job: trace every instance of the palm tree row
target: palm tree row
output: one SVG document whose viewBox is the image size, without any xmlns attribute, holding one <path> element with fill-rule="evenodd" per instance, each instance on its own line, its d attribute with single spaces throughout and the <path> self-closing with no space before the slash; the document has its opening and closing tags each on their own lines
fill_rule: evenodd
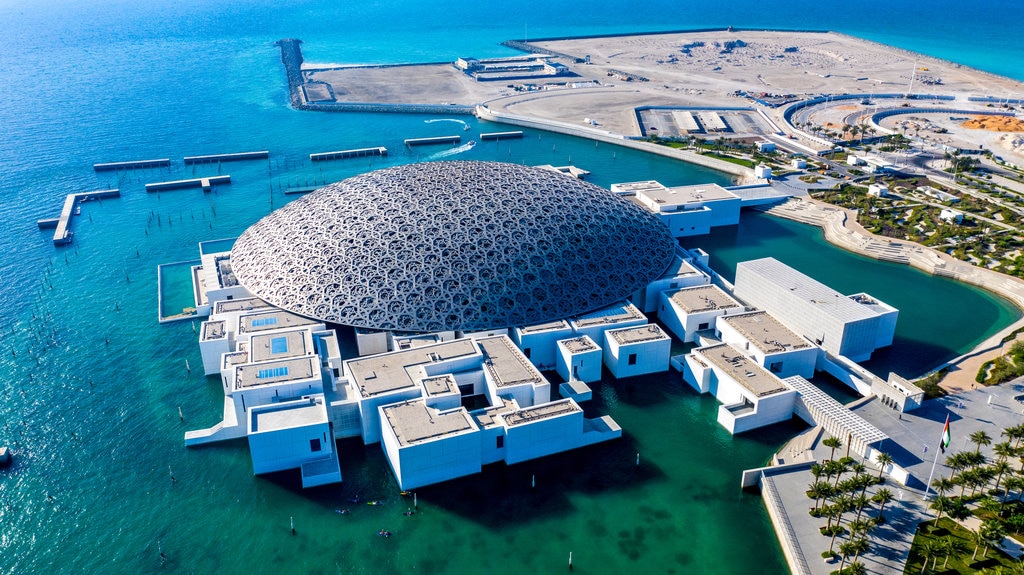
<svg viewBox="0 0 1024 575">
<path fill-rule="evenodd" d="M 807 497 L 814 500 L 814 505 L 810 512 L 815 517 L 827 517 L 827 524 L 821 528 L 821 533 L 831 538 L 829 549 L 821 555 L 831 561 L 838 555 L 841 559 L 837 573 L 844 575 L 863 573 L 866 566 L 858 561 L 860 555 L 870 549 L 870 532 L 884 520 L 883 512 L 886 504 L 895 498 L 888 488 L 882 488 L 870 497 L 867 492 L 869 487 L 884 482 L 883 475 L 886 466 L 894 461 L 888 454 L 880 453 L 875 457 L 878 470 L 877 476 L 867 472 L 868 467 L 847 455 L 835 460 L 836 450 L 843 446 L 842 441 L 834 437 L 828 437 L 821 443 L 832 450 L 828 459 L 811 466 L 812 482 L 807 489 Z M 878 511 L 873 518 L 864 513 L 873 504 L 878 505 Z M 850 536 L 836 545 L 838 537 L 846 534 Z M 850 517 L 844 526 L 843 517 Z"/>
</svg>

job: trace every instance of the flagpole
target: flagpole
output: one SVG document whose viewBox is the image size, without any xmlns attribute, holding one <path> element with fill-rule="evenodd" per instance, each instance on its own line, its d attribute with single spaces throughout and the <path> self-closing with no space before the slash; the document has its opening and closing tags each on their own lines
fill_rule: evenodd
<svg viewBox="0 0 1024 575">
<path fill-rule="evenodd" d="M 932 479 L 936 465 L 937 459 L 939 453 L 937 451 L 933 458 L 933 465 L 931 466 L 931 470 L 928 478 L 926 486 L 926 490 L 924 494 L 923 499 L 927 501 L 931 484 Z"/>
<path fill-rule="evenodd" d="M 935 452 L 933 459 L 933 463 L 926 485 L 926 490 L 922 499 L 927 500 L 931 485 L 932 479 L 937 462 L 938 452 Z M 946 434 L 949 427 L 949 415 L 947 412 L 947 415 L 939 445 L 940 450 L 944 453 L 944 449 L 947 445 L 946 440 Z"/>
</svg>

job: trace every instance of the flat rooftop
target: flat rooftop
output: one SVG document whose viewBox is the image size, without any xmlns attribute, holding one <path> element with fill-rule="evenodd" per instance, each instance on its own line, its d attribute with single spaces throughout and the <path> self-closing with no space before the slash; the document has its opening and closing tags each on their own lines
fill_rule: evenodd
<svg viewBox="0 0 1024 575">
<path fill-rule="evenodd" d="M 810 348 L 811 344 L 805 339 L 786 327 L 765 311 L 757 311 L 748 313 L 723 316 L 719 320 L 728 324 L 764 353 L 776 353 L 784 351 Z"/>
<path fill-rule="evenodd" d="M 582 410 L 576 403 L 569 399 L 565 399 L 536 406 L 520 409 L 504 415 L 506 425 L 510 427 L 537 422 L 541 420 L 555 417 L 577 412 L 582 412 Z"/>
<path fill-rule="evenodd" d="M 426 392 L 427 396 L 434 396 L 460 392 L 454 376 L 448 374 L 444 375 L 424 378 L 422 384 Z"/>
<path fill-rule="evenodd" d="M 669 337 L 657 324 L 645 324 L 647 325 L 618 329 L 607 331 L 608 336 L 613 338 L 621 345 L 626 345 L 652 341 L 659 340 L 669 339 Z"/>
<path fill-rule="evenodd" d="M 251 363 L 238 366 L 236 370 L 236 377 L 235 388 L 240 390 L 260 386 L 313 378 L 315 374 L 319 373 L 318 359 L 312 356 L 307 357 L 260 363 Z"/>
<path fill-rule="evenodd" d="M 494 337 L 478 339 L 477 342 L 485 356 L 484 367 L 494 380 L 497 388 L 517 385 L 542 383 L 546 381 L 540 373 L 507 336 Z"/>
<path fill-rule="evenodd" d="M 649 191 L 653 193 L 668 189 L 662 184 L 654 180 L 620 183 L 611 184 L 611 191 L 618 194 L 635 194 Z"/>
<path fill-rule="evenodd" d="M 749 391 L 756 397 L 764 397 L 785 391 L 790 390 L 783 382 L 746 356 L 739 350 L 728 344 L 718 344 L 718 345 L 695 349 L 693 352 L 726 373 Z"/>
<path fill-rule="evenodd" d="M 290 402 L 254 407 L 251 412 L 251 432 L 269 431 L 302 427 L 319 424 L 326 424 L 328 420 L 327 413 L 322 400 L 309 399 L 301 402 Z"/>
<path fill-rule="evenodd" d="M 384 407 L 382 411 L 389 425 L 396 435 L 401 446 L 408 446 L 417 443 L 441 438 L 450 435 L 477 430 L 476 426 L 466 410 L 462 408 L 441 412 L 428 406 L 421 400 L 412 400 Z"/>
<path fill-rule="evenodd" d="M 670 300 L 687 313 L 695 313 L 715 310 L 725 308 L 743 307 L 743 305 L 716 285 L 705 285 L 680 289 L 671 293 Z"/>
<path fill-rule="evenodd" d="M 300 330 L 277 332 L 252 336 L 251 343 L 249 350 L 252 362 L 257 363 L 271 360 L 305 356 L 312 351 L 306 345 L 305 332 Z"/>
<path fill-rule="evenodd" d="M 581 353 L 589 351 L 598 350 L 599 348 L 595 342 L 588 336 L 583 336 L 575 338 L 558 341 L 558 343 L 565 347 L 570 353 Z"/>
<path fill-rule="evenodd" d="M 517 403 L 512 398 L 499 398 L 503 404 L 472 411 L 470 413 L 479 427 L 488 428 L 502 424 L 501 414 L 509 413 L 518 409 Z"/>
<path fill-rule="evenodd" d="M 558 320 L 556 321 L 515 328 L 521 333 L 526 334 L 533 334 L 552 331 L 558 331 L 569 330 L 571 329 L 567 321 L 563 320 Z"/>
<path fill-rule="evenodd" d="M 731 200 L 738 199 L 738 196 L 719 185 L 713 184 L 706 184 L 658 188 L 652 187 L 636 191 L 638 196 L 643 196 L 655 205 L 665 208 L 725 200 Z"/>
<path fill-rule="evenodd" d="M 694 276 L 702 276 L 704 274 L 680 256 L 677 255 L 669 268 L 662 277 L 665 278 L 672 278 Z"/>
<path fill-rule="evenodd" d="M 203 323 L 202 337 L 202 341 L 206 341 L 224 339 L 227 335 L 226 330 L 225 321 L 221 320 L 211 320 Z"/>
<path fill-rule="evenodd" d="M 789 293 L 815 309 L 825 313 L 843 322 L 856 321 L 875 317 L 879 314 L 869 306 L 859 303 L 771 257 L 737 263 L 737 279 L 741 274 L 741 269 L 755 274 L 778 287 L 780 291 Z"/>
<path fill-rule="evenodd" d="M 462 357 L 472 356 L 479 352 L 471 339 L 458 339 L 429 346 L 394 352 L 350 360 L 347 364 L 353 383 L 363 398 L 368 398 L 417 385 L 408 371 L 411 367 Z"/>
<path fill-rule="evenodd" d="M 272 310 L 264 312 L 244 315 L 239 318 L 239 334 L 248 333 L 311 325 L 322 323 L 317 320 L 298 315 L 284 310 L 273 308 Z"/>
<path fill-rule="evenodd" d="M 647 319 L 639 309 L 629 302 L 625 302 L 622 304 L 607 307 L 600 310 L 579 316 L 571 320 L 570 323 L 578 327 L 588 327 L 600 325 L 605 325 L 640 320 L 646 321 Z"/>
<path fill-rule="evenodd" d="M 228 300 L 223 300 L 217 301 L 214 305 L 214 314 L 228 313 L 264 309 L 273 307 L 272 305 L 259 298 L 254 297 Z"/>
</svg>

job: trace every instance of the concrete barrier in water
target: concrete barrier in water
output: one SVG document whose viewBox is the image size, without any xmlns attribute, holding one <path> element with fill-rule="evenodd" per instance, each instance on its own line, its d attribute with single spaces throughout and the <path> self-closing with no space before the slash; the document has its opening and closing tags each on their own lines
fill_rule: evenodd
<svg viewBox="0 0 1024 575">
<path fill-rule="evenodd" d="M 103 163 L 98 163 L 94 164 L 94 171 L 111 171 L 133 169 L 139 169 L 157 167 L 170 167 L 170 159 L 165 158 L 158 159 L 131 161 Z"/>
<path fill-rule="evenodd" d="M 386 156 L 388 152 L 386 147 L 381 146 L 374 147 L 355 149 L 316 153 L 311 153 L 309 157 L 311 161 L 320 161 L 370 156 Z"/>
<path fill-rule="evenodd" d="M 260 151 L 221 154 L 192 156 L 186 156 L 183 162 L 187 165 L 206 163 L 212 163 L 234 161 L 265 159 L 269 158 L 269 151 L 264 150 Z"/>
<path fill-rule="evenodd" d="M 213 185 L 231 183 L 230 175 L 223 175 L 219 176 L 215 176 L 173 181 L 150 183 L 145 184 L 146 192 L 156 192 L 175 189 L 201 187 L 205 193 L 212 190 Z"/>
</svg>

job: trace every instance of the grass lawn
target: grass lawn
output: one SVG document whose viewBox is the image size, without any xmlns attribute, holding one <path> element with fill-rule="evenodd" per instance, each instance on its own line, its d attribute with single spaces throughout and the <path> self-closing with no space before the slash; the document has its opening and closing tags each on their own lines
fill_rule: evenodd
<svg viewBox="0 0 1024 575">
<path fill-rule="evenodd" d="M 976 574 L 985 569 L 991 570 L 1000 567 L 1009 569 L 1018 563 L 1000 550 L 989 548 L 986 556 L 982 557 L 983 548 L 979 550 L 976 560 L 970 561 L 976 546 L 971 542 L 969 531 L 947 518 L 939 519 L 938 527 L 933 527 L 934 521 L 927 521 L 920 524 L 912 544 L 904 575 L 917 575 L 921 573 L 924 556 L 921 551 L 924 545 L 931 540 L 940 543 L 948 537 L 960 540 L 967 552 L 950 556 L 945 568 L 942 567 L 946 559 L 945 553 L 941 552 L 927 559 L 929 569 L 925 573 L 951 574 Z M 930 570 L 934 560 L 935 570 Z"/>
<path fill-rule="evenodd" d="M 753 161 L 746 159 L 710 152 L 702 152 L 702 155 L 713 157 L 749 168 L 753 168 L 756 165 Z"/>
</svg>

